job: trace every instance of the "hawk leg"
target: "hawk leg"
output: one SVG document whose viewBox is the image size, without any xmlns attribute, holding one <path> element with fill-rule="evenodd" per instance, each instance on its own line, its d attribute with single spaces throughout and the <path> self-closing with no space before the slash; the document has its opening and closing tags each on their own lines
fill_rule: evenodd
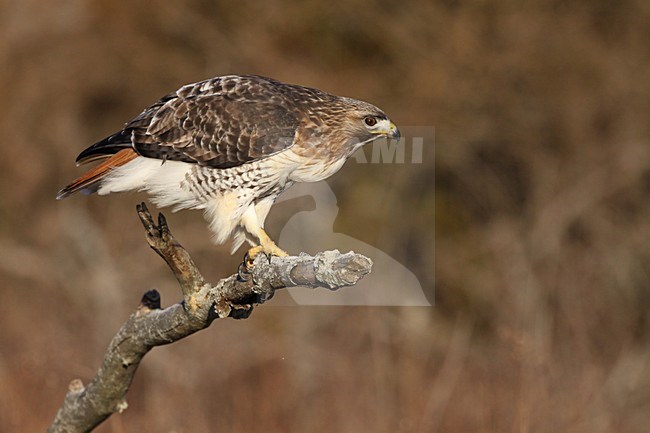
<svg viewBox="0 0 650 433">
<path fill-rule="evenodd" d="M 273 256 L 284 257 L 288 256 L 288 253 L 278 247 L 272 239 L 268 236 L 264 230 L 260 228 L 257 234 L 260 241 L 260 245 L 255 246 L 249 249 L 246 255 L 245 260 L 246 265 L 248 268 L 252 267 L 254 260 L 260 253 L 264 253 L 269 259 Z"/>
</svg>

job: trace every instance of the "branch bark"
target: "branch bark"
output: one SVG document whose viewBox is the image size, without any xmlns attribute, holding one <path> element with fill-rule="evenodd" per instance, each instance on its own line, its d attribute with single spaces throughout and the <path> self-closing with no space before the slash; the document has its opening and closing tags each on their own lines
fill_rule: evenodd
<svg viewBox="0 0 650 433">
<path fill-rule="evenodd" d="M 166 261 L 181 286 L 183 301 L 164 309 L 160 309 L 160 294 L 154 290 L 145 293 L 140 304 L 112 339 L 97 374 L 86 387 L 78 378 L 71 382 L 63 403 L 47 433 L 70 432 L 89 432 L 115 412 L 120 412 L 127 408 L 126 395 L 141 360 L 151 348 L 175 342 L 207 327 L 216 319 L 231 318 L 248 318 L 255 304 L 260 304 L 271 298 L 276 290 L 289 287 L 304 286 L 311 288 L 322 287 L 333 290 L 354 284 L 371 270 L 372 262 L 367 257 L 352 252 L 342 254 L 335 250 L 322 252 L 312 256 L 302 253 L 298 256 L 266 258 L 263 254 L 257 257 L 250 271 L 241 264 L 237 273 L 212 285 L 206 282 L 188 253 L 173 237 L 163 215 L 159 213 L 157 225 L 143 202 L 136 208 L 144 227 L 148 244 Z"/>
</svg>

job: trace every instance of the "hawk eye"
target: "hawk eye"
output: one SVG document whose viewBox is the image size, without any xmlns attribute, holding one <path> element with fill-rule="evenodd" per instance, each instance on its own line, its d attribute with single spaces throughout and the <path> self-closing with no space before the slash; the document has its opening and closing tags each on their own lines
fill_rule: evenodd
<svg viewBox="0 0 650 433">
<path fill-rule="evenodd" d="M 369 116 L 364 118 L 364 122 L 367 126 L 372 127 L 376 125 L 377 124 L 377 120 L 375 117 Z"/>
</svg>

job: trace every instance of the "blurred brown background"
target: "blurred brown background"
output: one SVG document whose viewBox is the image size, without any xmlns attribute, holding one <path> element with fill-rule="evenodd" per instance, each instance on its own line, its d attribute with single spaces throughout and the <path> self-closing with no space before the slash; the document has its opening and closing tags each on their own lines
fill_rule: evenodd
<svg viewBox="0 0 650 433">
<path fill-rule="evenodd" d="M 91 379 L 110 339 L 147 289 L 158 287 L 167 306 L 181 297 L 167 266 L 147 247 L 133 207 L 142 196 L 77 197 L 55 202 L 55 191 L 82 171 L 73 166 L 77 152 L 113 131 L 159 97 L 185 83 L 230 73 L 256 73 L 374 102 L 402 126 L 436 126 L 436 145 L 425 148 L 423 164 L 347 164 L 330 182 L 341 208 L 334 228 L 387 252 L 418 276 L 434 307 L 420 308 L 261 306 L 245 321 L 226 320 L 173 346 L 157 348 L 145 358 L 128 398 L 129 409 L 100 426 L 99 432 L 319 432 L 469 432 L 639 432 L 650 426 L 650 78 L 650 3 L 645 0 L 596 1 L 366 1 L 360 0 L 236 1 L 1 0 L 0 5 L 0 140 L 0 431 L 43 431 L 52 419 L 72 378 Z M 172 229 L 212 282 L 232 272 L 241 258 L 211 244 L 200 212 L 168 214 Z M 274 236 L 292 210 L 284 206 L 272 212 L 270 231 Z"/>
</svg>

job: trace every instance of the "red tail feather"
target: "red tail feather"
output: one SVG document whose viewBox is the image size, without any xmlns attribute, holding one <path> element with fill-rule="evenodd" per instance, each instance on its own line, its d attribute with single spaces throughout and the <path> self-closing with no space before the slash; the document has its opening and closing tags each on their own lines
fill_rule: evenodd
<svg viewBox="0 0 650 433">
<path fill-rule="evenodd" d="M 112 170 L 125 164 L 136 158 L 138 155 L 133 149 L 123 149 L 111 156 L 103 162 L 90 170 L 59 191 L 56 198 L 61 199 L 80 190 L 88 190 L 90 193 L 95 191 L 99 181 L 109 174 Z"/>
</svg>

